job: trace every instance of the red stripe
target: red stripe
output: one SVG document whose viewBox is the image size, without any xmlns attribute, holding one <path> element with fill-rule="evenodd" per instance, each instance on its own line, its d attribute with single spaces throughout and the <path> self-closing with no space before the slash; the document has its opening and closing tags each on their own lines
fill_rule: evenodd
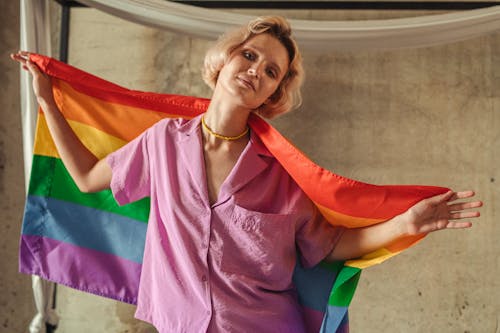
<svg viewBox="0 0 500 333">
<path fill-rule="evenodd" d="M 161 112 L 165 112 L 185 117 L 194 117 L 205 111 L 209 104 L 210 100 L 202 98 L 194 98 L 190 96 L 186 96 L 136 91 L 127 89 L 51 58 L 36 54 L 32 54 L 30 59 L 40 67 L 42 71 L 53 77 L 63 80 L 71 84 L 77 90 L 87 95 L 101 99 L 105 101 L 140 108 Z"/>
<path fill-rule="evenodd" d="M 449 190 L 441 187 L 429 186 L 401 185 L 389 185 L 381 186 L 364 183 L 340 176 L 315 164 L 296 148 L 275 129 L 258 117 L 251 117 L 250 122 L 252 128 L 258 135 L 272 154 L 277 158 L 286 170 L 312 200 L 339 213 L 356 217 L 378 219 L 384 220 L 395 216 L 405 211 L 411 206 L 421 200 L 435 195 L 444 193 Z"/>
</svg>

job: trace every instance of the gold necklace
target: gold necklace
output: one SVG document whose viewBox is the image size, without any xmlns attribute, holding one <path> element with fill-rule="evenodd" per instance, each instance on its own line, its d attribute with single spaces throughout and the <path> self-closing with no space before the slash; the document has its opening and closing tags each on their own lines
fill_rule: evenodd
<svg viewBox="0 0 500 333">
<path fill-rule="evenodd" d="M 246 135 L 249 131 L 249 127 L 247 126 L 243 133 L 240 134 L 236 136 L 226 136 L 219 134 L 215 132 L 209 127 L 208 126 L 205 121 L 204 116 L 202 116 L 201 121 L 203 126 L 209 133 L 217 138 L 224 140 L 231 141 L 237 140 L 241 138 Z"/>
</svg>

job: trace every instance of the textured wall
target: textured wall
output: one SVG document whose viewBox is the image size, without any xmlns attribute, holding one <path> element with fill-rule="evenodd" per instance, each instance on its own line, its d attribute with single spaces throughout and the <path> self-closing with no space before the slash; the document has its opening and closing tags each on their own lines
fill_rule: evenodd
<svg viewBox="0 0 500 333">
<path fill-rule="evenodd" d="M 500 33 L 460 43 L 415 50 L 325 54 L 304 54 L 307 74 L 303 108 L 273 122 L 277 127 L 316 162 L 342 175 L 373 183 L 435 184 L 460 189 L 474 188 L 487 205 L 481 210 L 483 216 L 471 230 L 435 233 L 415 248 L 382 265 L 365 271 L 351 309 L 351 327 L 353 332 L 492 332 L 498 329 L 500 312 L 498 243 L 494 237 L 499 234 L 498 215 L 498 173 L 500 141 Z M 70 63 L 130 88 L 209 97 L 210 92 L 201 81 L 199 71 L 208 42 L 143 27 L 114 18 L 90 9 L 73 9 L 70 42 Z M 58 308 L 62 318 L 59 332 L 154 332 L 153 328 L 132 319 L 134 307 L 60 287 L 58 295 Z M 9 185 L 6 181 L 21 177 L 19 117 L 16 112 L 7 114 L 2 109 L 0 160 L 2 164 L 0 190 L 13 201 L 5 219 L 12 239 L 17 240 L 23 188 L 21 180 Z M 332 19 L 383 18 L 416 15 L 408 12 L 391 12 L 289 11 L 289 17 Z M 29 278 L 11 273 L 1 283 L 23 283 L 23 296 L 11 297 L 0 303 L 1 309 L 18 309 L 19 320 L 25 320 L 33 302 L 28 298 Z M 9 273 L 16 271 L 16 244 L 14 240 L 2 257 L 8 264 Z M 10 66 L 11 79 L 9 99 L 14 110 L 17 106 L 17 69 Z M 14 28 L 4 28 L 15 48 Z M 8 174 L 8 164 L 17 175 Z M 4 67 L 5 55 L 0 62 Z"/>
<path fill-rule="evenodd" d="M 24 177 L 22 153 L 22 139 L 19 92 L 19 67 L 9 59 L 9 54 L 18 50 L 19 46 L 19 5 L 17 1 L 0 1 L 0 333 L 23 332 L 31 319 L 34 309 L 32 298 L 30 277 L 18 274 L 18 266 L 17 253 L 24 202 Z"/>
</svg>

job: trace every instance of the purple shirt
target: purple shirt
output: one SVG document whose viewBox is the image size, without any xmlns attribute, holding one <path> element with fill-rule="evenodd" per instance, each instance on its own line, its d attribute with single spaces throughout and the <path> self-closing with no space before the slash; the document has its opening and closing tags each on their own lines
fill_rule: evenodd
<svg viewBox="0 0 500 333">
<path fill-rule="evenodd" d="M 161 121 L 134 140 L 107 158 L 113 173 L 111 188 L 118 203 L 125 204 L 147 196 L 151 196 L 151 205 L 138 298 L 136 317 L 153 324 L 161 332 L 304 332 L 303 321 L 292 280 L 298 249 L 301 262 L 307 267 L 314 266 L 331 251 L 341 235 L 342 229 L 330 226 L 299 187 L 253 133 L 250 140 L 230 174 L 221 187 L 218 199 L 212 206 L 209 202 L 200 128 L 200 116 L 189 121 L 180 119 Z"/>
</svg>

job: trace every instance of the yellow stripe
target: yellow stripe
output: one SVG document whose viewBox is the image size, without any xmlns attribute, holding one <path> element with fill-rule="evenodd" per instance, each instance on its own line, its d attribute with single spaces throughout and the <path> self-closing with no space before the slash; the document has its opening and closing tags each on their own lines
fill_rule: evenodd
<svg viewBox="0 0 500 333">
<path fill-rule="evenodd" d="M 314 203 L 318 208 L 322 215 L 332 224 L 337 226 L 340 225 L 344 226 L 348 228 L 356 228 L 368 226 L 373 225 L 379 223 L 383 221 L 382 219 L 364 218 L 346 215 L 332 210 L 315 202 Z"/>
<path fill-rule="evenodd" d="M 347 266 L 363 269 L 374 265 L 379 264 L 388 259 L 396 255 L 402 251 L 396 252 L 395 253 L 391 252 L 385 248 L 380 249 L 375 251 L 371 253 L 366 255 L 359 259 L 346 261 L 345 264 Z"/>
<path fill-rule="evenodd" d="M 101 159 L 126 144 L 126 141 L 120 139 L 87 125 L 85 125 L 79 122 L 69 120 L 68 122 L 76 134 L 83 143 L 97 158 Z M 34 147 L 34 154 L 45 156 L 60 158 L 54 143 L 51 137 L 45 118 L 43 114 L 39 114 L 37 129 L 36 139 Z"/>
<path fill-rule="evenodd" d="M 389 245 L 385 247 L 364 256 L 359 259 L 352 260 L 346 261 L 345 265 L 362 269 L 381 263 L 386 260 L 400 253 L 419 242 L 425 237 L 425 234 L 420 234 L 418 235 L 410 236 L 400 239 Z"/>
<path fill-rule="evenodd" d="M 43 114 L 39 112 L 36 131 L 34 147 L 34 154 L 39 155 L 60 158 L 49 131 L 47 125 L 45 118 Z"/>
</svg>

